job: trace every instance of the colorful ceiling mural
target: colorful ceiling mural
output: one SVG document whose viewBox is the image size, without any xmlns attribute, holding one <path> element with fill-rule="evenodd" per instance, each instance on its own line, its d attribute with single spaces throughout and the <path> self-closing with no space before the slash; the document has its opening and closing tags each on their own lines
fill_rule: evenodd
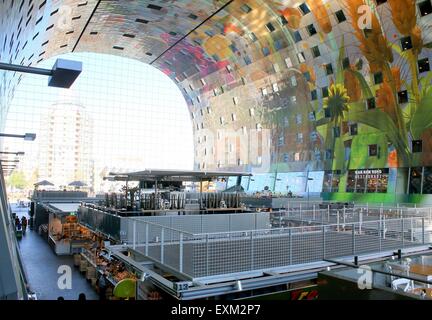
<svg viewBox="0 0 432 320">
<path fill-rule="evenodd" d="M 127 56 L 155 66 L 173 79 L 181 89 L 189 105 L 195 136 L 196 167 L 200 169 L 230 168 L 258 172 L 347 171 L 352 169 L 432 166 L 432 114 L 430 110 L 432 95 L 430 70 L 432 9 L 431 0 L 224 0 L 102 1 L 60 0 L 0 1 L 0 61 L 33 66 L 50 56 L 72 51 L 90 51 Z M 0 79 L 3 124 L 8 103 L 19 80 L 18 76 L 2 73 Z"/>
</svg>

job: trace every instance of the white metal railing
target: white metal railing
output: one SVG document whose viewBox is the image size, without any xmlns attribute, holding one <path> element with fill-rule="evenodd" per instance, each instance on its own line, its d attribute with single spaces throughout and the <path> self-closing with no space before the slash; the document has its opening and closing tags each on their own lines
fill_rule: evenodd
<svg viewBox="0 0 432 320">
<path fill-rule="evenodd" d="M 152 259 L 190 277 L 195 278 L 288 266 L 320 261 L 325 258 L 330 258 L 385 251 L 426 244 L 432 241 L 430 225 L 424 217 L 408 217 L 321 225 L 315 225 L 287 228 L 267 228 L 226 232 L 204 233 L 191 233 L 152 222 L 135 219 L 131 220 L 132 226 L 132 237 L 127 244 Z"/>
</svg>

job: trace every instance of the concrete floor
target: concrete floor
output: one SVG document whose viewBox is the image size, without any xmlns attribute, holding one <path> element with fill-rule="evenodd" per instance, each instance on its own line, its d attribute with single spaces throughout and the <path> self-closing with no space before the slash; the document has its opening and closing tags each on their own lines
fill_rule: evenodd
<svg viewBox="0 0 432 320">
<path fill-rule="evenodd" d="M 77 300 L 79 294 L 84 293 L 88 300 L 98 300 L 98 295 L 90 284 L 74 265 L 72 256 L 57 256 L 45 240 L 35 231 L 27 229 L 25 236 L 19 242 L 19 246 L 23 263 L 31 290 L 35 292 L 39 300 L 56 300 L 60 295 L 67 300 Z M 59 266 L 69 266 L 71 271 L 71 282 L 72 284 L 71 289 L 60 289 L 57 283 L 59 279 L 64 273 L 57 273 Z M 27 208 L 21 209 L 12 204 L 12 212 L 16 212 L 19 217 L 27 214 Z"/>
</svg>

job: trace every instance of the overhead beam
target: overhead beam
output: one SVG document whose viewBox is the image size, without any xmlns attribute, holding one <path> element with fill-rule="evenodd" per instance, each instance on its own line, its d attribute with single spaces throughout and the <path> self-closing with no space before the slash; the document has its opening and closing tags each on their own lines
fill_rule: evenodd
<svg viewBox="0 0 432 320">
<path fill-rule="evenodd" d="M 72 50 L 72 52 L 76 52 L 75 51 L 82 37 L 87 29 L 88 26 L 94 15 L 100 4 L 102 0 L 99 0 L 95 6 L 92 12 L 82 30 L 81 33 L 78 38 Z"/>
</svg>

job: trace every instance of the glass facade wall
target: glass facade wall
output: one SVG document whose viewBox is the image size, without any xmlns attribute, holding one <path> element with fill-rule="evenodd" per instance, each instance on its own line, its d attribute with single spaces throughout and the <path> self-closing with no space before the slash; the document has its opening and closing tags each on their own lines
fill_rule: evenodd
<svg viewBox="0 0 432 320">
<path fill-rule="evenodd" d="M 173 81 L 157 69 L 138 61 L 120 57 L 93 53 L 76 53 L 63 55 L 64 58 L 83 62 L 83 72 L 70 90 L 47 87 L 47 77 L 26 74 L 15 93 L 7 119 L 5 132 L 20 134 L 27 132 L 37 133 L 35 142 L 19 141 L 15 139 L 3 139 L 3 151 L 21 151 L 25 152 L 13 174 L 11 187 L 15 187 L 17 178 L 30 190 L 36 181 L 47 180 L 59 187 L 65 186 L 74 181 L 82 181 L 95 193 L 111 188 L 112 184 L 102 179 L 110 172 L 127 172 L 143 170 L 147 168 L 164 169 L 193 169 L 193 133 L 191 121 L 183 95 Z M 51 68 L 56 59 L 52 58 L 41 63 L 40 67 Z"/>
</svg>

